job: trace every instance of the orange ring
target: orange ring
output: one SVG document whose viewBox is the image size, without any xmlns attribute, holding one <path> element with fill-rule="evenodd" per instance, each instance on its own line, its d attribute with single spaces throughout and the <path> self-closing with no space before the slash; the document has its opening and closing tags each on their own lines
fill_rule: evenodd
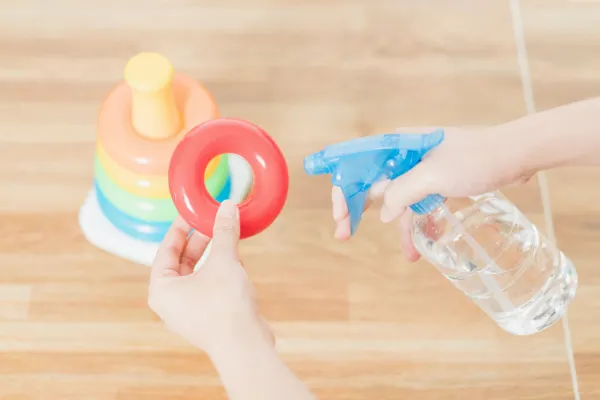
<svg viewBox="0 0 600 400">
<path fill-rule="evenodd" d="M 118 186 L 124 190 L 134 195 L 149 198 L 171 198 L 168 182 L 168 174 L 154 175 L 140 174 L 125 168 L 120 165 L 110 157 L 103 147 L 100 141 L 98 141 L 96 155 L 107 176 Z M 227 168 L 225 168 L 225 174 L 222 178 L 218 172 L 214 177 L 215 172 L 220 165 L 222 154 L 211 160 L 207 167 L 204 175 L 206 180 L 214 179 L 219 179 L 226 180 Z"/>
<path fill-rule="evenodd" d="M 98 137 L 106 152 L 110 155 L 112 159 L 123 167 L 141 174 L 167 174 L 171 156 L 176 147 L 189 130 L 197 125 L 218 117 L 218 109 L 214 98 L 204 87 L 194 80 L 182 74 L 175 74 L 172 83 L 175 100 L 177 107 L 182 113 L 184 125 L 179 133 L 167 139 L 159 140 L 152 140 L 143 137 L 136 132 L 131 122 L 131 104 L 132 98 L 131 89 L 126 82 L 120 83 L 106 98 L 99 112 L 98 127 Z"/>
</svg>

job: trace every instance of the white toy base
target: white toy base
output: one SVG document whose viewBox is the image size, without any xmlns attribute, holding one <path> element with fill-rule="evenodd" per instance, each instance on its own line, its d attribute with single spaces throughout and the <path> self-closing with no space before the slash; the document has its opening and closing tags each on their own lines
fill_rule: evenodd
<svg viewBox="0 0 600 400">
<path fill-rule="evenodd" d="M 79 212 L 79 224 L 84 235 L 91 244 L 111 254 L 138 264 L 148 266 L 152 265 L 160 243 L 146 242 L 135 239 L 118 230 L 103 214 L 97 200 L 95 191 L 93 187 L 88 194 Z M 231 154 L 229 158 L 229 162 L 231 185 L 231 190 L 229 198 L 239 203 L 246 197 L 252 187 L 253 179 L 253 173 L 247 162 L 242 157 Z M 210 251 L 210 243 L 204 255 L 198 262 L 197 266 L 201 265 Z"/>
</svg>

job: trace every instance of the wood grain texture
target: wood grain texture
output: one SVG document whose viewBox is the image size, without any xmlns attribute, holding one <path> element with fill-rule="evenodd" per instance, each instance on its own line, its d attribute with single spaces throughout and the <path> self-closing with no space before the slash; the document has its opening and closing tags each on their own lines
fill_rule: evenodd
<svg viewBox="0 0 600 400">
<path fill-rule="evenodd" d="M 123 0 L 85 1 L 0 0 L 0 341 L 0 399 L 162 400 L 225 399 L 218 377 L 205 356 L 167 331 L 146 306 L 148 270 L 103 253 L 86 242 L 77 226 L 77 211 L 92 183 L 96 114 L 103 98 L 121 76 L 127 59 L 138 51 L 163 52 L 179 70 L 200 79 L 214 94 L 224 115 L 252 120 L 266 129 L 279 142 L 291 168 L 290 198 L 280 218 L 264 233 L 243 243 L 241 251 L 258 292 L 260 306 L 276 333 L 279 349 L 292 369 L 323 399 L 525 399 L 558 400 L 573 398 L 561 326 L 534 337 L 516 338 L 504 333 L 427 263 L 407 264 L 401 255 L 394 226 L 380 226 L 374 213 L 369 213 L 351 244 L 333 241 L 328 178 L 307 178 L 302 169 L 302 157 L 328 143 L 415 125 L 493 124 L 525 115 L 509 7 L 507 1 L 309 0 Z M 537 105 L 543 109 L 600 93 L 598 56 L 600 5 L 589 1 L 523 0 L 523 14 Z M 581 388 L 585 400 L 599 397 L 600 276 L 595 249 L 600 237 L 600 210 L 597 186 L 600 170 L 562 170 L 549 174 L 559 244 L 577 265 L 582 282 L 571 316 Z M 535 222 L 544 224 L 539 190 L 535 182 L 505 191 Z"/>
<path fill-rule="evenodd" d="M 600 207 L 597 184 L 600 180 L 600 168 L 569 168 L 549 172 L 549 183 L 558 244 L 575 263 L 582 283 L 569 314 L 582 399 L 600 398 L 600 386 L 596 375 L 600 368 L 600 356 L 596 347 L 597 330 L 600 323 L 600 276 L 598 272 L 598 244 L 600 240 Z M 600 92 L 600 80 L 594 71 L 600 68 L 600 60 L 594 56 L 592 49 L 600 47 L 600 32 L 596 28 L 600 20 L 600 2 L 586 1 L 557 1 L 543 2 L 535 0 L 524 3 L 524 26 L 528 41 L 535 99 L 540 110 L 588 97 L 598 96 Z"/>
</svg>

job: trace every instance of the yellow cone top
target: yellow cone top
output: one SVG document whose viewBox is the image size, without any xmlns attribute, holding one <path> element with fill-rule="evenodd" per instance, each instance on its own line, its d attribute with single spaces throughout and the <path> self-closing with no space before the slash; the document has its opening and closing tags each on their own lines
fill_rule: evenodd
<svg viewBox="0 0 600 400">
<path fill-rule="evenodd" d="M 174 70 L 168 59 L 157 53 L 144 52 L 138 54 L 129 60 L 125 68 L 124 74 L 125 80 L 132 91 L 132 109 L 131 122 L 137 133 L 149 139 L 164 139 L 177 134 L 181 129 L 183 124 L 174 97 L 172 85 L 174 74 Z"/>
</svg>

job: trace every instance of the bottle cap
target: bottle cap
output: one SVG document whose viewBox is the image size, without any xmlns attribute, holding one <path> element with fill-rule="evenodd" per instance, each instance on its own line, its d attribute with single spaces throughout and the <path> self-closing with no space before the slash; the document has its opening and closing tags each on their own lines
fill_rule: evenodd
<svg viewBox="0 0 600 400">
<path fill-rule="evenodd" d="M 433 194 L 426 197 L 419 202 L 410 206 L 411 209 L 417 214 L 421 215 L 430 213 L 435 210 L 444 203 L 445 199 L 444 197 L 437 194 Z"/>
</svg>

